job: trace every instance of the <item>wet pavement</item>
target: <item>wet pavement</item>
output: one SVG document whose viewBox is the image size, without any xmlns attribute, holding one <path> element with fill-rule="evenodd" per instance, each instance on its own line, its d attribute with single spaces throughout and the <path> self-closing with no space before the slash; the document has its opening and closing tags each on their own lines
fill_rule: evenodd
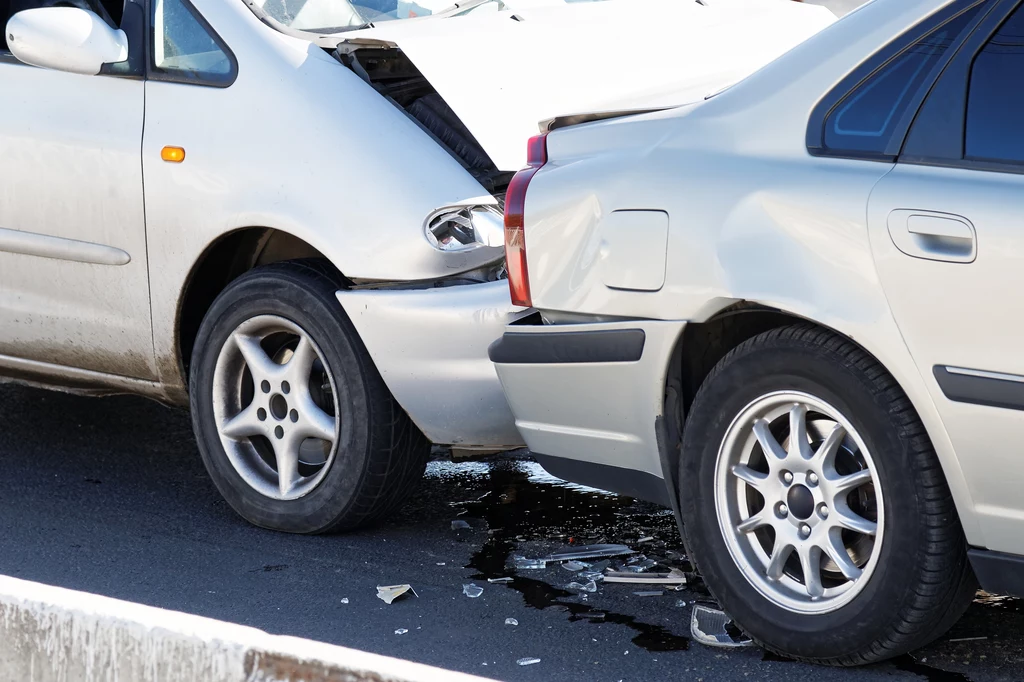
<svg viewBox="0 0 1024 682">
<path fill-rule="evenodd" d="M 219 499 L 198 458 L 186 414 L 135 398 L 86 399 L 13 386 L 0 387 L 0 573 L 250 625 L 276 633 L 302 636 L 506 680 L 747 680 L 893 680 L 1018 680 L 1024 659 L 1024 617 L 1018 600 L 983 596 L 949 635 L 927 649 L 893 662 L 856 670 L 823 669 L 780 660 L 757 649 L 716 650 L 689 640 L 690 609 L 708 600 L 695 580 L 683 591 L 665 590 L 661 596 L 636 596 L 649 586 L 599 583 L 593 594 L 567 588 L 579 575 L 553 564 L 541 569 L 515 569 L 515 557 L 540 557 L 563 547 L 597 543 L 623 543 L 666 566 L 689 571 L 672 515 L 663 508 L 559 481 L 525 456 L 458 463 L 432 461 L 423 486 L 399 515 L 377 528 L 343 536 L 299 537 L 259 530 L 244 523 Z M 418 593 L 386 605 L 376 597 L 376 586 L 410 583 Z M 465 596 L 466 584 L 484 588 L 479 598 Z M 453 529 L 452 521 L 463 521 L 470 527 Z M 540 662 L 520 666 L 517 661 L 535 658 Z"/>
</svg>

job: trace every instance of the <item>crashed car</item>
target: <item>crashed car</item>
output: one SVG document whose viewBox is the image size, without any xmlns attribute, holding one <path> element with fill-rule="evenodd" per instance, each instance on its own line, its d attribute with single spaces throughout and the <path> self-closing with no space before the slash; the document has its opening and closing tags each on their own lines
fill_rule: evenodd
<svg viewBox="0 0 1024 682">
<path fill-rule="evenodd" d="M 401 503 L 423 472 L 431 442 L 471 450 L 501 451 L 523 445 L 486 349 L 508 323 L 526 312 L 511 303 L 505 278 L 501 210 L 508 181 L 524 161 L 523 144 L 543 117 L 631 100 L 674 103 L 745 75 L 833 21 L 827 11 L 782 0 L 668 0 L 585 4 L 473 2 L 444 9 L 398 0 L 131 0 L 13 1 L 0 48 L 0 150 L 0 374 L 9 379 L 88 394 L 135 393 L 190 407 L 200 452 L 215 485 L 237 513 L 260 527 L 304 533 L 349 529 L 377 520 Z M 650 23 L 636 39 L 620 32 L 628 17 Z"/>
<path fill-rule="evenodd" d="M 670 504 L 676 511 L 688 550 L 712 593 L 741 629 L 767 648 L 790 657 L 833 665 L 857 665 L 885 659 L 928 644 L 954 625 L 981 587 L 996 594 L 1024 594 L 1024 472 L 1016 445 L 1024 434 L 1024 370 L 1015 300 L 1019 300 L 1024 121 L 1015 105 L 1024 103 L 1024 4 L 1019 0 L 874 0 L 728 90 L 697 105 L 571 126 L 557 119 L 529 145 L 529 167 L 512 182 L 505 201 L 508 268 L 515 302 L 538 310 L 510 327 L 491 351 L 523 436 L 542 464 L 556 476 Z"/>
</svg>

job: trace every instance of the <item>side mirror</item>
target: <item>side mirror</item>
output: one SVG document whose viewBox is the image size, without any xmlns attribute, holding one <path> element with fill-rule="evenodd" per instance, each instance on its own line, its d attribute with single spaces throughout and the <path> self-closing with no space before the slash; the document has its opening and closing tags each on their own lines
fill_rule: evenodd
<svg viewBox="0 0 1024 682">
<path fill-rule="evenodd" d="M 17 59 L 29 65 L 88 75 L 98 74 L 104 64 L 126 61 L 128 57 L 128 39 L 123 31 L 113 29 L 94 12 L 74 7 L 46 7 L 21 11 L 12 16 L 6 26 L 8 47 Z"/>
</svg>

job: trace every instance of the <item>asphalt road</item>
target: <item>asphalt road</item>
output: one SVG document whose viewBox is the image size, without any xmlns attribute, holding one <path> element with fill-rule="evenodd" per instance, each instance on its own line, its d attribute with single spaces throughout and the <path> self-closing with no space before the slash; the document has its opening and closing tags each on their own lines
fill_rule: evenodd
<svg viewBox="0 0 1024 682">
<path fill-rule="evenodd" d="M 564 588 L 573 575 L 561 568 L 513 571 L 513 555 L 537 556 L 570 543 L 623 542 L 686 569 L 673 519 L 661 508 L 561 483 L 524 457 L 465 463 L 433 462 L 418 494 L 395 519 L 378 528 L 344 536 L 297 537 L 260 530 L 243 523 L 219 498 L 199 461 L 186 414 L 135 398 L 87 399 L 9 385 L 0 388 L 0 573 L 259 627 L 271 632 L 301 636 L 506 680 L 803 680 L 1004 680 L 1018 679 L 1023 656 L 1024 617 L 1016 600 L 979 602 L 948 637 L 913 657 L 861 670 L 820 669 L 775 659 L 756 649 L 725 652 L 688 641 L 691 602 L 707 599 L 699 590 L 639 598 L 631 585 L 603 585 L 585 600 Z M 411 583 L 419 595 L 387 605 L 375 597 L 377 585 Z M 464 597 L 463 586 L 474 582 L 485 589 L 479 598 Z M 514 576 L 509 585 L 487 583 L 486 577 Z M 466 520 L 472 528 L 453 532 L 452 520 Z M 519 667 L 517 659 L 537 657 L 541 663 Z M 635 541 L 649 534 L 656 540 L 638 546 Z M 949 639 L 988 637 L 965 643 Z"/>
</svg>

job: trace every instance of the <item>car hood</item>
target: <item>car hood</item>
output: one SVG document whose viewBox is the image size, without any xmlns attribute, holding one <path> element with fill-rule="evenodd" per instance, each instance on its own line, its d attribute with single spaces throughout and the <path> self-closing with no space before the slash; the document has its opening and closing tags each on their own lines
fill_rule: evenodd
<svg viewBox="0 0 1024 682">
<path fill-rule="evenodd" d="M 537 133 L 539 121 L 581 112 L 661 108 L 694 102 L 743 78 L 836 20 L 826 8 L 782 0 L 609 0 L 605 2 L 559 4 L 543 3 L 511 10 L 476 12 L 463 16 L 383 23 L 373 28 L 347 33 L 345 43 L 384 41 L 399 46 L 470 131 L 500 170 L 517 170 L 525 163 L 525 139 Z"/>
</svg>

